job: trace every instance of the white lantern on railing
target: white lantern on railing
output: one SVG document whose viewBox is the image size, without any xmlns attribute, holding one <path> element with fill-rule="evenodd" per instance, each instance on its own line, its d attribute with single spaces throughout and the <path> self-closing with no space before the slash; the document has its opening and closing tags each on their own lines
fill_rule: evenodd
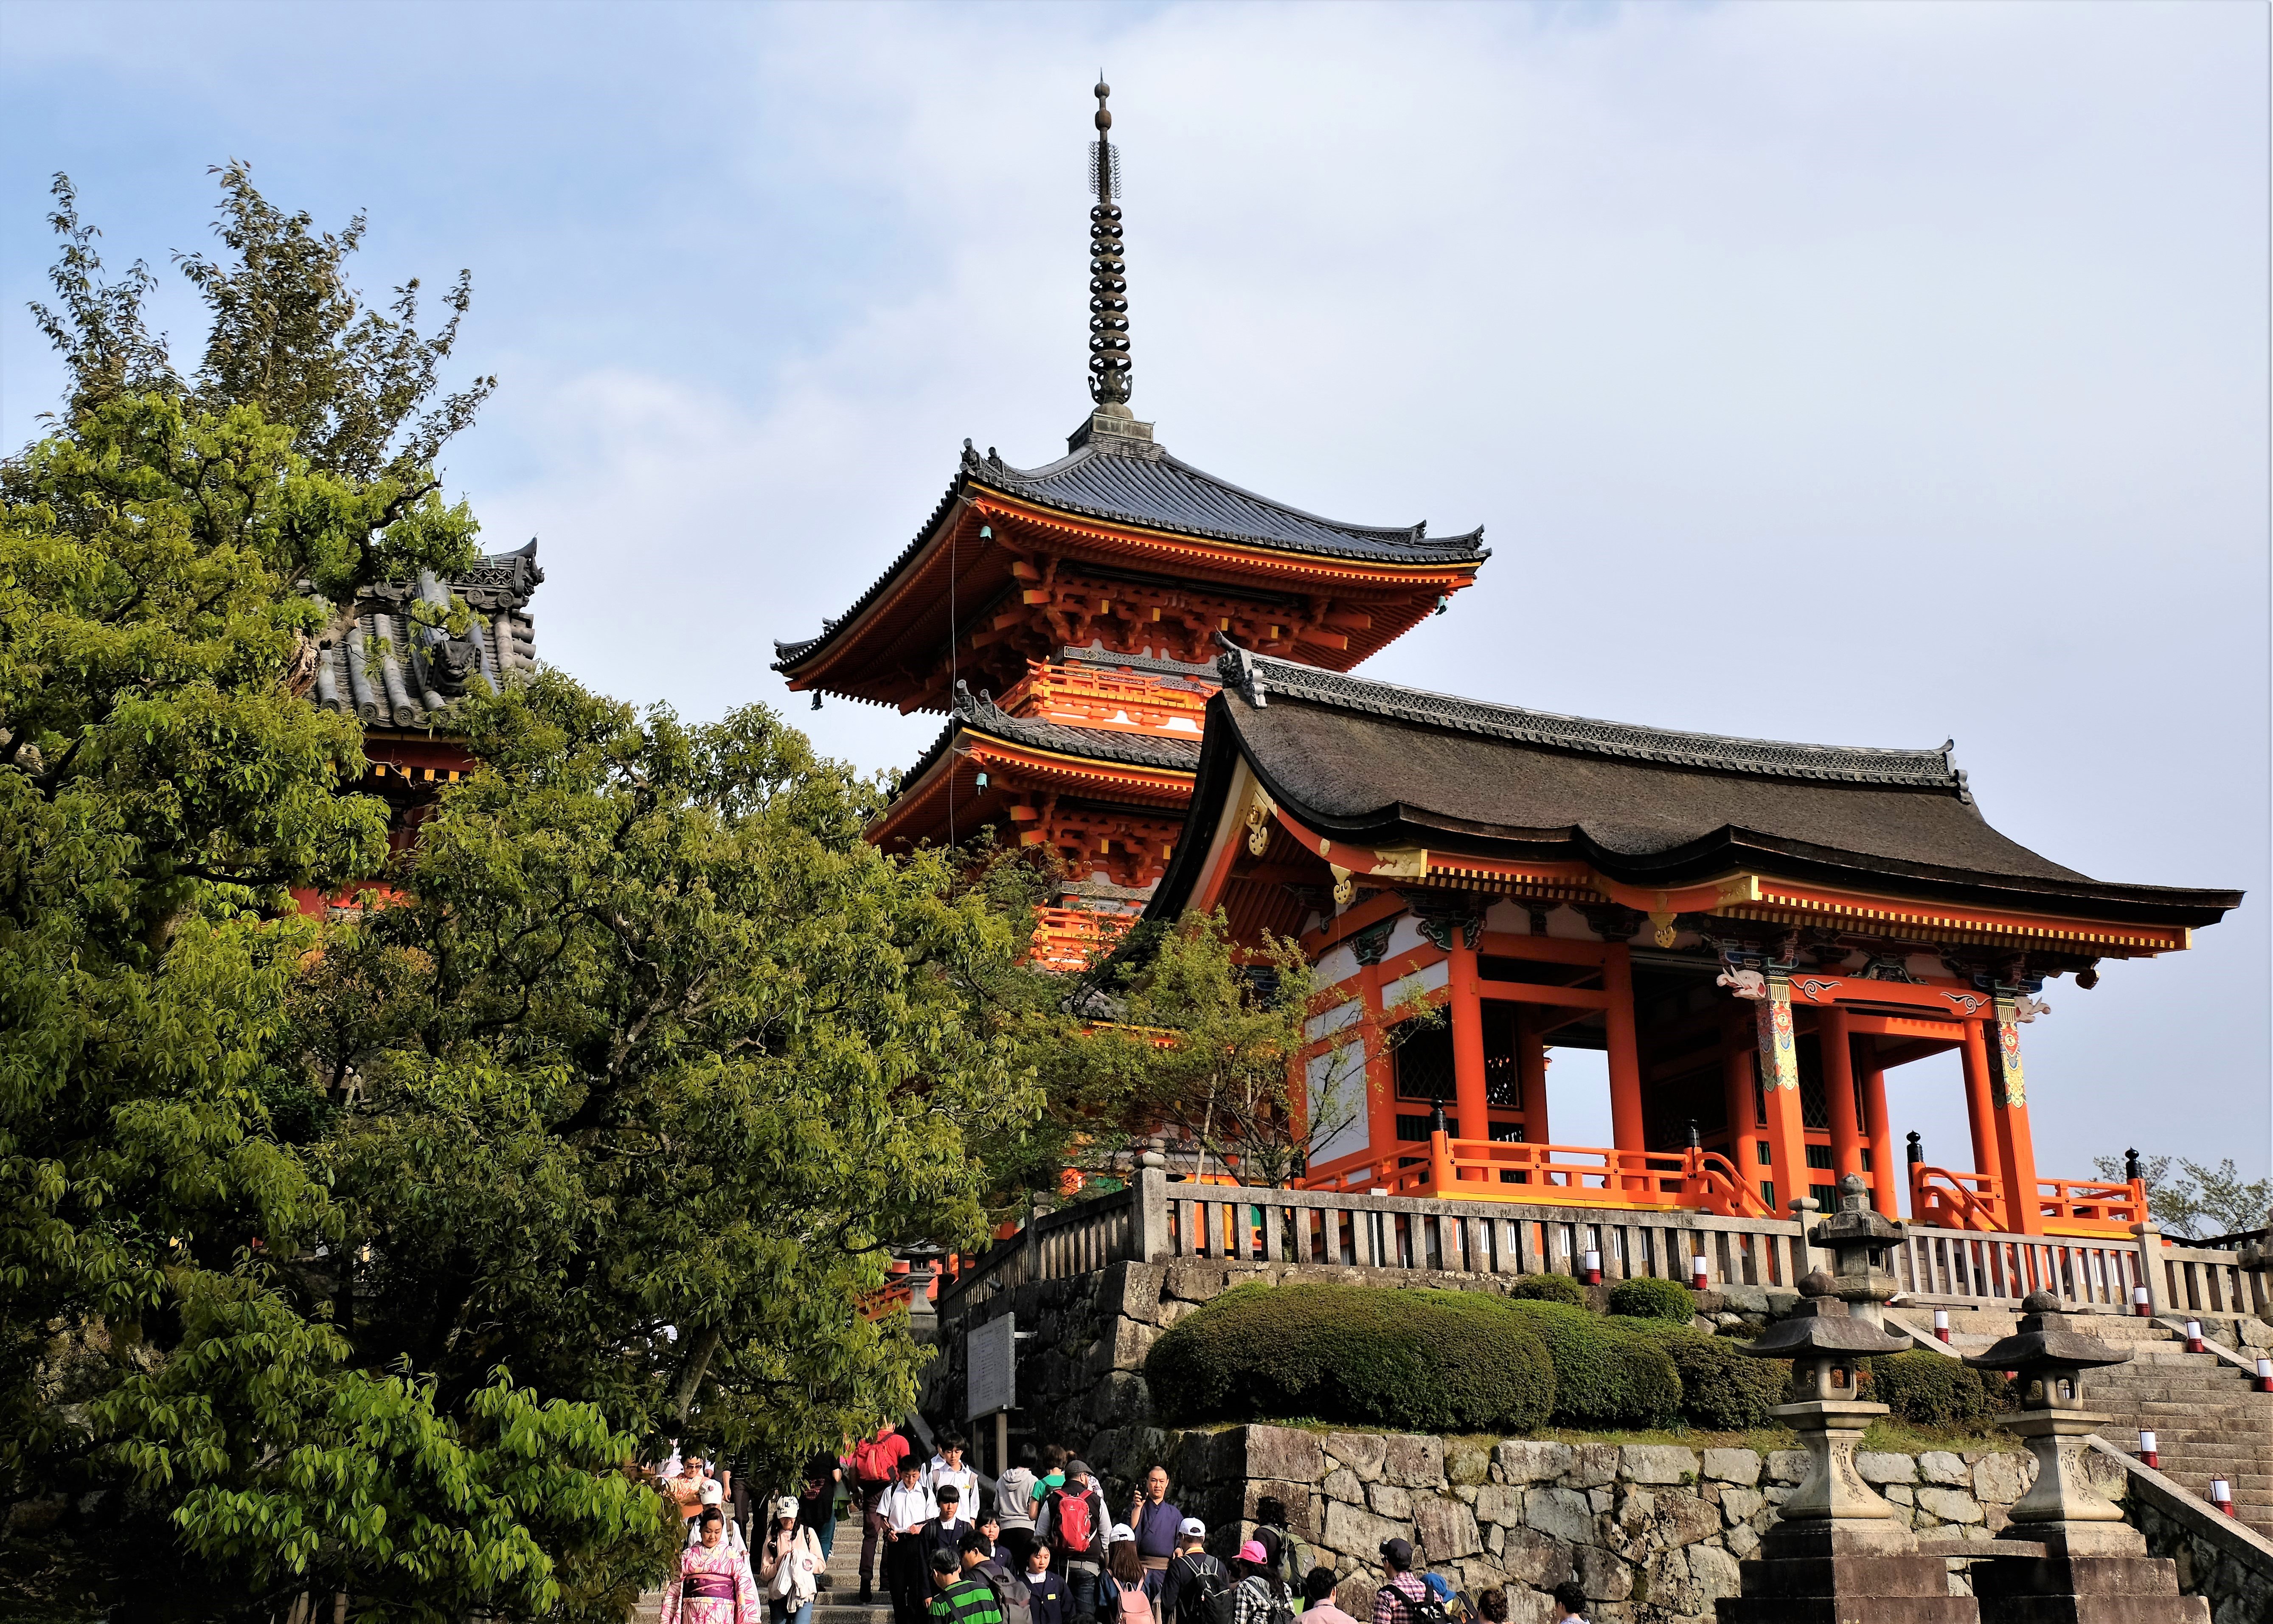
<svg viewBox="0 0 2273 1624">
<path fill-rule="evenodd" d="M 2157 1435 L 2152 1430 L 2141 1429 L 2139 1432 L 2139 1459 L 2150 1469 L 2159 1470 L 2159 1461 Z"/>
<path fill-rule="evenodd" d="M 2187 1351 L 2197 1353 L 2205 1351 L 2203 1335 L 2201 1321 L 2190 1318 L 2185 1324 L 2185 1344 Z"/>
<path fill-rule="evenodd" d="M 2255 1361 L 2256 1387 L 2260 1392 L 2273 1393 L 2273 1357 L 2261 1357 Z"/>
<path fill-rule="evenodd" d="M 1597 1249 L 1590 1247 L 1584 1252 L 1583 1263 L 1586 1282 L 1589 1284 L 1599 1284 L 1602 1279 L 1601 1254 Z"/>
<path fill-rule="evenodd" d="M 1707 1289 L 1709 1285 L 1709 1267 L 1707 1256 L 1702 1253 L 1692 1256 L 1692 1284 L 1699 1292 Z"/>
<path fill-rule="evenodd" d="M 1935 1309 L 1933 1312 L 1933 1330 L 1937 1339 L 1947 1344 L 1951 1340 L 1948 1313 L 1946 1309 Z"/>
<path fill-rule="evenodd" d="M 2151 1316 L 2151 1306 L 2148 1288 L 2142 1283 L 2133 1288 L 2132 1300 L 2135 1317 L 2144 1318 Z"/>
<path fill-rule="evenodd" d="M 2221 1512 L 2229 1516 L 2235 1515 L 2229 1481 L 2224 1478 L 2213 1477 L 2210 1484 L 2209 1498 Z"/>
</svg>

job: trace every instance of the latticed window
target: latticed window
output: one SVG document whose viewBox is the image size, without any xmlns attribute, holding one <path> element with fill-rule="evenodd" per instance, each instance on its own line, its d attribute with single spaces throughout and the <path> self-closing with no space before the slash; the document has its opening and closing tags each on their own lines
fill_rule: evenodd
<svg viewBox="0 0 2273 1624">
<path fill-rule="evenodd" d="M 1451 1101 L 1457 1095 L 1452 1035 L 1448 1026 L 1440 1026 L 1414 1033 L 1392 1050 L 1397 1096 L 1400 1101 Z"/>
</svg>

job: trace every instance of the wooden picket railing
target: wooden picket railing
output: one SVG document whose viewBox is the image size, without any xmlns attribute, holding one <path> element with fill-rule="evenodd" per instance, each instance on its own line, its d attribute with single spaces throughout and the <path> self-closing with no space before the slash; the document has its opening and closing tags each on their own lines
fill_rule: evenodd
<svg viewBox="0 0 2273 1624">
<path fill-rule="evenodd" d="M 1721 1154 L 1695 1148 L 1661 1152 L 1451 1138 L 1437 1132 L 1428 1143 L 1301 1181 L 1306 1190 L 1631 1209 L 1697 1210 L 1724 1217 L 1774 1217 L 1773 1210 Z"/>
</svg>

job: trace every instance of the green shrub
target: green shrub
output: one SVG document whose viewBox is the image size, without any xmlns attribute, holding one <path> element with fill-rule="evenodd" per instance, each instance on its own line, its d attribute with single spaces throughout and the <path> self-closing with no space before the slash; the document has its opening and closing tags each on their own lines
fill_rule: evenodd
<svg viewBox="0 0 2273 1624">
<path fill-rule="evenodd" d="M 1682 1416 L 1691 1425 L 1714 1431 L 1744 1431 L 1770 1425 L 1767 1410 L 1782 1402 L 1790 1380 L 1790 1361 L 1752 1357 L 1740 1352 L 1734 1339 L 1709 1335 L 1660 1319 L 1634 1318 L 1621 1322 L 1632 1331 L 1652 1341 L 1669 1356 L 1680 1379 Z"/>
<path fill-rule="evenodd" d="M 1953 1358 L 1916 1349 L 1870 1360 L 1869 1369 L 1875 1401 L 1888 1404 L 1894 1418 L 1916 1425 L 1981 1431 L 2005 1405 L 2009 1384 L 2000 1373 L 1977 1372 Z"/>
<path fill-rule="evenodd" d="M 1678 1281 L 1643 1277 L 1624 1279 L 1610 1288 L 1608 1296 L 1608 1311 L 1610 1315 L 1644 1320 L 1657 1320 L 1685 1327 L 1697 1314 L 1697 1298 L 1691 1288 Z"/>
<path fill-rule="evenodd" d="M 1515 1314 L 1481 1315 L 1463 1310 L 1456 1294 L 1327 1283 L 1242 1286 L 1218 1298 L 1171 1327 L 1152 1348 L 1144 1365 L 1148 1387 L 1161 1417 L 1171 1424 L 1297 1415 L 1429 1432 L 1523 1432 L 1538 1427 L 1554 1410 L 1556 1372 L 1542 1336 Z"/>
<path fill-rule="evenodd" d="M 1586 1289 L 1574 1277 L 1566 1274 L 1546 1273 L 1522 1276 L 1512 1284 L 1508 1294 L 1513 1299 L 1547 1301 L 1582 1308 L 1587 1305 Z"/>
<path fill-rule="evenodd" d="M 1477 1298 L 1478 1303 L 1529 1321 L 1544 1342 L 1555 1372 L 1554 1421 L 1578 1428 L 1648 1427 L 1671 1425 L 1681 1414 L 1682 1383 L 1670 1357 L 1651 1339 L 1629 1328 L 1631 1322 L 1613 1321 L 1559 1302 Z"/>
</svg>

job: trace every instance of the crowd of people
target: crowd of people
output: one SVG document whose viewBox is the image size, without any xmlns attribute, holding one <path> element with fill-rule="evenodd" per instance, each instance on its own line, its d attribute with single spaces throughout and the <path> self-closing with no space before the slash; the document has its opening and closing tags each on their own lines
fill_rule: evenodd
<svg viewBox="0 0 2273 1624">
<path fill-rule="evenodd" d="M 861 1519 L 859 1605 L 874 1605 L 880 1583 L 896 1624 L 1361 1624 L 1334 1602 L 1339 1579 L 1332 1566 L 1309 1566 L 1281 1501 L 1259 1499 L 1252 1533 L 1227 1564 L 1208 1552 L 1209 1528 L 1171 1501 L 1168 1472 L 1154 1466 L 1140 1482 L 1122 1521 L 1109 1520 L 1102 1488 L 1087 1463 L 1058 1446 L 1028 1447 L 987 1492 L 964 1457 L 964 1440 L 949 1435 L 926 1459 L 889 1425 L 841 1455 L 821 1452 L 806 1462 L 793 1492 L 746 1501 L 731 1470 L 692 1454 L 656 1469 L 656 1482 L 683 1521 L 686 1544 L 677 1583 L 665 1585 L 660 1624 L 758 1624 L 761 1609 L 770 1624 L 809 1624 L 815 1598 L 827 1589 L 840 1510 Z M 1421 1563 L 1410 1541 L 1392 1538 L 1379 1549 L 1383 1574 L 1367 1624 L 1507 1624 L 1506 1593 L 1488 1588 L 1472 1599 Z M 1551 1592 L 1558 1620 L 1585 1623 L 1583 1594 L 1569 1582 Z"/>
</svg>

